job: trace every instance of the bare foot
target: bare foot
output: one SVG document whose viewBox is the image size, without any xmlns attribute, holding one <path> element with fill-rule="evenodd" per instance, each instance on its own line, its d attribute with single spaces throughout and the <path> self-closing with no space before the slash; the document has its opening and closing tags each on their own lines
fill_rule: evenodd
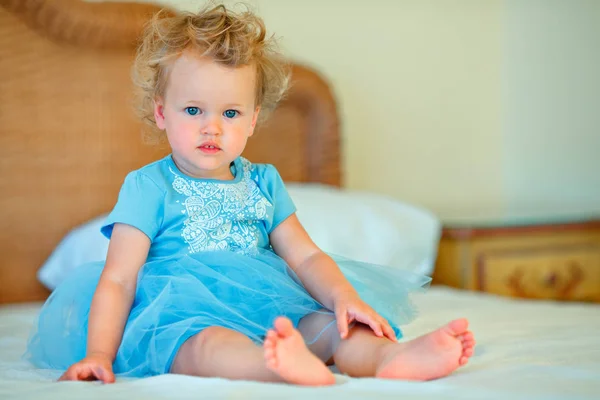
<svg viewBox="0 0 600 400">
<path fill-rule="evenodd" d="M 325 385 L 331 385 L 335 383 L 335 378 L 331 371 L 326 367 L 324 363 L 308 350 L 299 331 L 293 328 L 291 321 L 284 317 L 280 317 L 275 321 L 274 329 L 268 331 L 263 347 L 267 368 L 279 375 L 287 382 L 302 385 L 318 386 Z"/>
<path fill-rule="evenodd" d="M 465 365 L 472 355 L 475 342 L 473 335 L 468 329 L 468 321 L 464 319 L 458 319 L 437 330 L 406 343 L 397 343 L 386 346 L 376 374 L 377 377 L 391 379 L 416 380 L 429 380 L 447 376 L 460 366 Z"/>
</svg>

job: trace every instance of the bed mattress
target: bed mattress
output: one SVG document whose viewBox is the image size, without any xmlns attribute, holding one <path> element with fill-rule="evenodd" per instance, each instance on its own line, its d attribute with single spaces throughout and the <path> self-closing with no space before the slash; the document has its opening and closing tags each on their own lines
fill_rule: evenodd
<svg viewBox="0 0 600 400">
<path fill-rule="evenodd" d="M 305 388 L 282 384 L 271 384 L 169 375 L 138 379 L 119 379 L 116 384 L 104 385 L 94 382 L 54 382 L 60 375 L 60 371 L 40 370 L 21 359 L 32 323 L 40 307 L 40 303 L 0 306 L 0 399 L 42 398 L 47 399 L 204 399 L 273 398 L 306 399 L 327 398 L 364 399 L 408 398 L 415 399 L 445 398 L 512 399 L 600 399 L 600 305 L 517 300 L 435 286 L 414 298 L 421 313 L 416 321 L 403 329 L 407 340 L 436 328 L 452 318 L 463 316 L 469 318 L 478 343 L 474 356 L 468 365 L 446 378 L 427 382 L 408 382 L 350 378 L 338 373 L 336 386 L 321 388 Z"/>
</svg>

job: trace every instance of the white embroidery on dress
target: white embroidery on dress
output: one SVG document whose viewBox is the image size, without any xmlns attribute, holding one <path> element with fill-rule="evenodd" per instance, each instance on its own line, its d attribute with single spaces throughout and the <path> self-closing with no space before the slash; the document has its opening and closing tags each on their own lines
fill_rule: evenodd
<svg viewBox="0 0 600 400">
<path fill-rule="evenodd" d="M 251 178 L 251 162 L 241 157 L 242 171 L 235 172 L 243 175 L 238 183 L 224 183 L 205 181 L 194 181 L 183 177 L 171 168 L 169 169 L 174 176 L 173 189 L 187 198 L 182 203 L 184 208 L 182 212 L 188 216 L 184 223 L 182 237 L 189 246 L 190 253 L 205 251 L 227 250 L 250 254 L 256 253 L 258 248 L 259 232 L 257 225 L 267 217 L 267 209 L 273 206 L 264 196 L 256 184 Z"/>
</svg>

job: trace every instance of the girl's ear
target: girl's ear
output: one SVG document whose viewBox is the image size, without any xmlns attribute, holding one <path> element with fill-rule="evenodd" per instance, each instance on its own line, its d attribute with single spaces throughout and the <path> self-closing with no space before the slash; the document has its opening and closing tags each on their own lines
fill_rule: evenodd
<svg viewBox="0 0 600 400">
<path fill-rule="evenodd" d="M 161 130 L 165 129 L 164 105 L 162 98 L 158 97 L 157 96 L 154 100 L 154 116 L 156 123 L 157 127 Z"/>
<path fill-rule="evenodd" d="M 251 127 L 249 135 L 248 135 L 249 137 L 253 135 L 254 131 L 257 121 L 260 111 L 260 106 L 257 106 L 253 114 L 251 125 Z"/>
</svg>

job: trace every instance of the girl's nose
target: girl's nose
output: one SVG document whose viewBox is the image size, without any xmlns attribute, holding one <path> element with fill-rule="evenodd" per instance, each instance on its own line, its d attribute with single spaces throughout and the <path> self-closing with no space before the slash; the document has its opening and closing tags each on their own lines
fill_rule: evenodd
<svg viewBox="0 0 600 400">
<path fill-rule="evenodd" d="M 207 135 L 219 135 L 222 133 L 221 120 L 218 116 L 211 116 L 206 119 L 205 123 L 202 127 L 202 134 Z"/>
</svg>

